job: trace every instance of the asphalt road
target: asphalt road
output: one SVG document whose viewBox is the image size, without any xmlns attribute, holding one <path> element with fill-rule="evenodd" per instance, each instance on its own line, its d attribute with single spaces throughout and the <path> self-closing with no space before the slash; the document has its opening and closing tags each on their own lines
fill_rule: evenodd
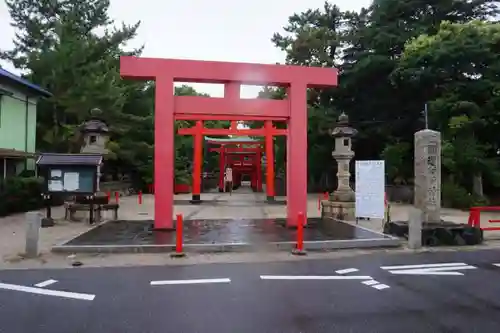
<svg viewBox="0 0 500 333">
<path fill-rule="evenodd" d="M 411 255 L 380 254 L 332 260 L 304 260 L 293 262 L 245 264 L 220 264 L 184 266 L 111 268 L 77 268 L 57 270 L 0 271 L 0 333 L 101 333 L 138 333 L 161 332 L 195 333 L 199 332 L 230 333 L 361 332 L 399 333 L 422 332 L 484 333 L 500 331 L 500 267 L 493 265 L 500 262 L 500 251 L 489 250 L 469 252 L 446 252 Z"/>
</svg>

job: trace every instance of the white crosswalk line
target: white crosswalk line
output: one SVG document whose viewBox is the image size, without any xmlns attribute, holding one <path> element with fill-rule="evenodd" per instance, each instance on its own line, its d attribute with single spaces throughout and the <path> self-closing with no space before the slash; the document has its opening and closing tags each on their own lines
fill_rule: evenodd
<svg viewBox="0 0 500 333">
<path fill-rule="evenodd" d="M 389 266 L 382 266 L 381 269 L 388 270 L 391 274 L 400 275 L 422 275 L 461 276 L 465 274 L 456 271 L 461 270 L 465 270 L 476 269 L 477 267 L 465 264 L 466 263 L 440 263 L 438 264 L 431 264 L 411 265 Z"/>
<path fill-rule="evenodd" d="M 335 271 L 335 273 L 340 274 L 346 274 L 356 272 L 360 271 L 359 270 L 355 268 L 346 268 L 348 269 L 343 269 Z"/>
<path fill-rule="evenodd" d="M 440 267 L 459 266 L 463 266 L 468 264 L 462 263 L 435 263 L 433 264 L 426 264 L 408 265 L 388 266 L 381 266 L 381 268 L 385 270 L 406 269 L 428 268 Z"/>
<path fill-rule="evenodd" d="M 373 284 L 377 284 L 380 283 L 375 280 L 369 280 L 367 281 L 363 281 L 362 283 L 368 286 L 375 285 Z"/>
<path fill-rule="evenodd" d="M 150 285 L 177 285 L 196 284 L 200 284 L 221 283 L 229 283 L 232 281 L 228 278 L 216 278 L 214 279 L 197 279 L 175 280 L 166 280 L 152 281 L 151 280 Z"/>
<path fill-rule="evenodd" d="M 391 288 L 387 285 L 383 284 L 377 284 L 379 285 L 375 285 L 371 287 L 374 288 L 378 290 L 382 290 L 384 289 Z"/>
</svg>

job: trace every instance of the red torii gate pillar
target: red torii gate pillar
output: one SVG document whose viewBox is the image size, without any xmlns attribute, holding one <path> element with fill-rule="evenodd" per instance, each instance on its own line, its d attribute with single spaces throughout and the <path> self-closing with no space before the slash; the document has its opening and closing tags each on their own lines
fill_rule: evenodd
<svg viewBox="0 0 500 333">
<path fill-rule="evenodd" d="M 272 120 L 266 120 L 264 124 L 265 132 L 266 132 L 265 137 L 265 153 L 267 161 L 266 170 L 266 195 L 268 201 L 274 201 L 275 194 L 275 190 L 274 179 L 275 181 L 274 167 L 275 163 L 274 158 L 274 136 L 269 134 L 273 128 Z"/>
<path fill-rule="evenodd" d="M 218 189 L 219 187 L 219 192 L 223 192 L 225 184 L 224 183 L 224 174 L 225 170 L 226 162 L 225 146 L 223 145 L 221 145 L 220 153 L 219 158 L 219 182 Z"/>
<path fill-rule="evenodd" d="M 173 229 L 174 145 L 174 119 L 201 120 L 269 120 L 288 121 L 287 160 L 287 226 L 292 227 L 297 225 L 299 211 L 307 217 L 307 107 L 306 88 L 311 87 L 329 87 L 337 85 L 337 69 L 331 68 L 257 64 L 147 58 L 124 56 L 119 58 L 121 77 L 156 81 L 155 100 L 155 152 L 154 160 L 155 200 L 154 229 Z M 198 96 L 174 96 L 174 81 L 187 82 L 228 83 L 283 86 L 287 88 L 288 100 L 214 98 Z"/>
<path fill-rule="evenodd" d="M 197 121 L 195 126 L 196 130 L 196 134 L 194 134 L 193 170 L 192 171 L 192 198 L 191 203 L 201 203 L 201 177 L 203 161 L 202 162 L 203 150 L 203 136 L 202 132 L 203 128 L 203 121 Z"/>
</svg>

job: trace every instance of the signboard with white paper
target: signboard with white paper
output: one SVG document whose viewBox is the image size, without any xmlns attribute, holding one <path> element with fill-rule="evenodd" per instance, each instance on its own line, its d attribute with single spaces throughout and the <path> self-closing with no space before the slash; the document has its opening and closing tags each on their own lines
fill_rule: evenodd
<svg viewBox="0 0 500 333">
<path fill-rule="evenodd" d="M 356 217 L 371 218 L 384 218 L 385 208 L 385 165 L 383 160 L 371 160 L 367 161 L 355 161 L 355 196 L 356 200 L 355 205 L 355 213 Z"/>
<path fill-rule="evenodd" d="M 69 191 L 77 191 L 79 188 L 79 173 L 77 172 L 68 172 L 64 173 L 64 190 Z"/>
</svg>

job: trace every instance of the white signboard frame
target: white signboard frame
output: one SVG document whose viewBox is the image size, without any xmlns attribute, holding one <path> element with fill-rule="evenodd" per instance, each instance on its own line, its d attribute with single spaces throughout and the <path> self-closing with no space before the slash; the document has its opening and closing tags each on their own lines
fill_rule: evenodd
<svg viewBox="0 0 500 333">
<path fill-rule="evenodd" d="M 385 164 L 384 160 L 369 160 L 365 161 L 355 161 L 355 218 L 374 218 L 383 219 L 385 216 Z"/>
</svg>

